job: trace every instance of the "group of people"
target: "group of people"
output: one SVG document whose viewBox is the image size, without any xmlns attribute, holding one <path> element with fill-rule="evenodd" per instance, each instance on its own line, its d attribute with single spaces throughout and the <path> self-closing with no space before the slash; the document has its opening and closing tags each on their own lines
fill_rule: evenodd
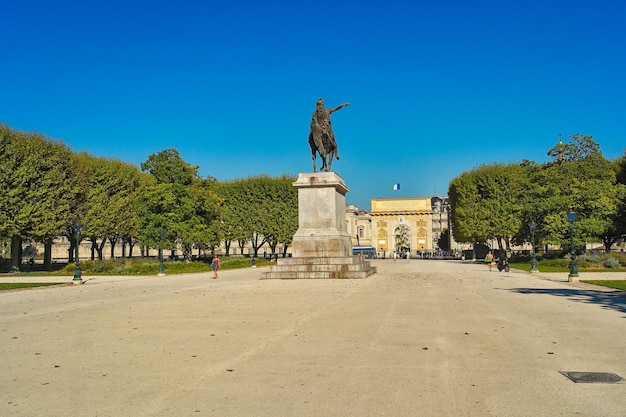
<svg viewBox="0 0 626 417">
<path fill-rule="evenodd" d="M 408 260 L 410 257 L 410 252 L 407 251 L 403 253 L 397 252 L 399 251 L 394 251 L 393 254 L 394 263 L 397 259 L 401 259 L 403 258 Z"/>
</svg>

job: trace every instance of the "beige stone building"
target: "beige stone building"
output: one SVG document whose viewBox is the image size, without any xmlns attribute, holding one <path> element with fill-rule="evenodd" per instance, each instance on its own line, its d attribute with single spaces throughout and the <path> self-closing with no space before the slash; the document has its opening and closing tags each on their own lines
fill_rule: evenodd
<svg viewBox="0 0 626 417">
<path fill-rule="evenodd" d="M 433 213 L 430 197 L 407 197 L 405 198 L 379 198 L 371 200 L 371 211 L 373 244 L 381 256 L 389 256 L 394 252 L 402 254 L 408 252 L 414 256 L 418 251 L 429 252 L 434 250 L 432 226 Z"/>
<path fill-rule="evenodd" d="M 371 215 L 367 212 L 353 205 L 346 205 L 346 228 L 352 239 L 352 246 L 374 246 L 372 243 L 372 222 Z"/>
<path fill-rule="evenodd" d="M 379 257 L 390 257 L 394 252 L 403 253 L 409 252 L 413 257 L 423 254 L 436 254 L 440 253 L 439 241 L 442 236 L 449 238 L 446 246 L 453 252 L 460 250 L 459 245 L 453 241 L 450 233 L 445 234 L 450 228 L 448 212 L 448 197 L 434 196 L 430 197 L 381 198 L 371 199 L 371 212 L 366 212 L 353 205 L 346 205 L 346 219 L 347 229 L 352 237 L 353 246 L 370 246 L 375 248 Z"/>
</svg>

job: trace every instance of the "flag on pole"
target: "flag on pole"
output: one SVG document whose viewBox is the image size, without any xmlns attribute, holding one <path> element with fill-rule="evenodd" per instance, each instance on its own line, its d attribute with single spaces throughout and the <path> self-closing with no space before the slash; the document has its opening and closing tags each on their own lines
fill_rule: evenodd
<svg viewBox="0 0 626 417">
<path fill-rule="evenodd" d="M 392 186 L 392 190 L 400 190 L 400 183 L 397 183 Z"/>
</svg>

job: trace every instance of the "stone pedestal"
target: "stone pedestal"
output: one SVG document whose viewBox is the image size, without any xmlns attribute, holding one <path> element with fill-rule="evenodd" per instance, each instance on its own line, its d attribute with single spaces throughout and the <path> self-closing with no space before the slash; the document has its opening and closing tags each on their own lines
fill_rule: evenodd
<svg viewBox="0 0 626 417">
<path fill-rule="evenodd" d="M 352 245 L 351 238 L 346 229 L 345 218 L 345 195 L 349 190 L 340 176 L 333 172 L 323 172 L 319 173 L 300 173 L 297 181 L 293 184 L 298 190 L 299 227 L 293 238 L 292 247 L 292 258 L 279 258 L 275 267 L 262 274 L 261 279 L 279 278 L 284 279 L 317 278 L 364 278 L 376 272 L 376 268 L 370 266 L 368 262 L 352 255 Z"/>
</svg>

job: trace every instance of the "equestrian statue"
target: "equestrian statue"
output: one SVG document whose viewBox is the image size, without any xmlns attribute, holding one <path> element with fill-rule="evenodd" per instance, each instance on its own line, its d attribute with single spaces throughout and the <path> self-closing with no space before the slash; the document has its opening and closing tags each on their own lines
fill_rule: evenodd
<svg viewBox="0 0 626 417">
<path fill-rule="evenodd" d="M 316 160 L 318 152 L 322 160 L 322 166 L 319 171 L 327 172 L 331 169 L 333 157 L 339 160 L 339 156 L 335 136 L 332 130 L 330 114 L 352 104 L 347 102 L 333 108 L 324 108 L 324 101 L 321 97 L 317 102 L 316 109 L 313 113 L 310 125 L 310 130 L 308 140 L 311 150 L 313 162 L 313 172 L 317 171 Z"/>
</svg>

